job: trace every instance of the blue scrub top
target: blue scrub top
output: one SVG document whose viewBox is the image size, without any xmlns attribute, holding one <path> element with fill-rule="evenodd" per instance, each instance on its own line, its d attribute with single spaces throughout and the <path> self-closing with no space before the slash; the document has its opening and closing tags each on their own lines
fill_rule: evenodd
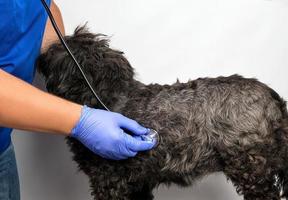
<svg viewBox="0 0 288 200">
<path fill-rule="evenodd" d="M 0 0 L 0 69 L 4 70 L 9 73 L 27 82 L 31 83 L 35 72 L 35 62 L 38 55 L 39 55 L 46 23 L 47 15 L 41 3 L 41 0 Z M 4 151 L 9 146 L 11 142 L 10 136 L 12 131 L 10 128 L 0 127 L 0 152 Z M 45 1 L 50 5 L 50 0 Z M 0 87 L 5 87 L 5 85 L 0 85 Z M 9 106 L 13 107 L 13 104 Z"/>
</svg>

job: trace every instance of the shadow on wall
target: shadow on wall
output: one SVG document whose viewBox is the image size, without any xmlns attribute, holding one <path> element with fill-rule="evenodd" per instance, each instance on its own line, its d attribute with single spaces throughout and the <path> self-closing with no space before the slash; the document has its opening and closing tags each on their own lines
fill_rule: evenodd
<svg viewBox="0 0 288 200">
<path fill-rule="evenodd" d="M 37 134 L 16 130 L 14 130 L 13 137 L 17 160 L 21 186 L 21 194 L 23 200 L 32 200 L 36 199 L 47 200 L 77 200 L 92 199 L 90 195 L 88 179 L 82 172 L 77 172 L 77 165 L 71 160 L 72 155 L 69 151 L 65 142 L 64 137 L 56 135 Z M 202 181 L 197 183 L 192 187 L 183 189 L 172 186 L 169 189 L 164 186 L 159 187 L 159 189 L 154 192 L 156 200 L 192 200 L 224 200 L 222 199 L 238 200 L 242 199 L 236 193 L 231 183 L 227 183 L 226 179 L 223 175 L 219 174 L 217 175 L 212 175 Z M 39 75 L 37 75 L 34 83 L 37 87 L 42 88 L 44 84 Z"/>
</svg>

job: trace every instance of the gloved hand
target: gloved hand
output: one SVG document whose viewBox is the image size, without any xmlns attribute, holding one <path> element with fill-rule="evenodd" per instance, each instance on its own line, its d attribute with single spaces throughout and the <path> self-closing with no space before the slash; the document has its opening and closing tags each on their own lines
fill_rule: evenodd
<svg viewBox="0 0 288 200">
<path fill-rule="evenodd" d="M 155 144 L 154 142 L 144 141 L 140 139 L 137 136 L 149 133 L 147 132 L 150 130 L 141 126 L 135 121 L 128 118 L 120 114 L 103 110 L 90 108 L 84 105 L 82 111 L 80 119 L 71 132 L 71 136 L 77 139 L 88 148 L 95 153 L 99 155 L 104 158 L 118 160 L 125 159 L 129 157 L 134 157 L 138 151 L 144 151 L 152 149 Z M 134 137 L 125 133 L 123 129 L 129 130 L 131 132 L 136 135 Z"/>
</svg>

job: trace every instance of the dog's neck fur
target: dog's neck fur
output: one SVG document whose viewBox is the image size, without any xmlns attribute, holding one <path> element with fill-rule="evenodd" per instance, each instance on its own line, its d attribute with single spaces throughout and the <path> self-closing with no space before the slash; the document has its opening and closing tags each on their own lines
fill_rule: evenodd
<svg viewBox="0 0 288 200">
<path fill-rule="evenodd" d="M 134 96 L 135 92 L 136 92 L 146 87 L 143 83 L 139 82 L 140 81 L 133 80 L 127 84 L 127 87 L 124 87 L 117 91 L 114 90 L 113 91 L 111 87 L 109 92 L 109 90 L 107 90 L 108 95 L 103 96 L 103 102 L 108 102 L 107 105 L 110 110 L 116 112 L 118 112 L 123 109 L 122 108 L 126 106 L 127 101 L 132 97 Z M 112 95 L 113 99 L 111 97 Z"/>
<path fill-rule="evenodd" d="M 109 41 L 102 35 L 93 34 L 87 31 L 84 26 L 76 29 L 74 35 L 65 37 L 66 42 L 73 51 L 74 55 L 83 68 L 83 70 L 96 93 L 107 107 L 112 111 L 119 112 L 126 104 L 129 99 L 149 97 L 157 94 L 162 87 L 158 87 L 158 85 L 146 85 L 136 80 L 134 75 L 134 70 L 121 51 L 116 50 L 109 48 Z M 37 63 L 39 72 L 45 76 L 47 90 L 52 93 L 78 103 L 87 105 L 96 108 L 104 108 L 94 96 L 88 87 L 75 64 L 60 43 L 55 43 L 50 46 L 45 53 L 38 58 Z M 149 90 L 152 86 L 154 90 Z"/>
<path fill-rule="evenodd" d="M 126 105 L 129 100 L 129 99 L 140 98 L 146 98 L 152 95 L 152 94 L 146 92 L 147 89 L 153 85 L 146 85 L 143 83 L 137 80 L 133 79 L 129 81 L 124 81 L 126 80 L 118 81 L 120 80 L 119 78 L 117 82 L 113 83 L 114 82 L 109 82 L 109 80 L 103 80 L 102 84 L 104 85 L 108 85 L 108 86 L 105 90 L 101 89 L 97 89 L 100 88 L 96 86 L 96 92 L 105 105 L 112 111 L 116 112 L 120 112 Z M 103 106 L 98 102 L 96 106 L 94 107 L 99 108 L 103 108 Z M 114 86 L 117 85 L 117 87 Z"/>
</svg>

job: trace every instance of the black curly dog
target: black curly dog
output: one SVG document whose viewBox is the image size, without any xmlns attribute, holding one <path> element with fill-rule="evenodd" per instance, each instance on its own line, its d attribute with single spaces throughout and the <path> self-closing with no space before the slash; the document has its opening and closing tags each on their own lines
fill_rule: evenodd
<svg viewBox="0 0 288 200">
<path fill-rule="evenodd" d="M 122 52 L 109 48 L 108 40 L 101 35 L 92 34 L 83 27 L 76 29 L 74 35 L 65 37 L 67 42 L 82 65 L 88 78 L 103 101 L 112 111 L 119 112 L 138 121 L 145 126 L 155 128 L 160 134 L 160 144 L 153 150 L 139 153 L 135 158 L 119 161 L 106 160 L 92 153 L 79 142 L 68 137 L 68 143 L 80 168 L 88 175 L 95 200 L 153 200 L 152 190 L 161 183 L 170 184 L 175 183 L 181 186 L 188 186 L 198 179 L 213 172 L 223 172 L 234 184 L 238 193 L 244 195 L 244 200 L 279 200 L 281 194 L 288 200 L 288 116 L 286 104 L 275 91 L 255 79 L 247 79 L 237 75 L 227 77 L 209 78 L 202 78 L 184 83 L 177 82 L 171 85 L 164 85 L 154 84 L 146 85 L 134 79 L 134 71 Z M 45 76 L 48 91 L 59 96 L 75 102 L 97 108 L 102 108 L 88 88 L 78 70 L 60 43 L 55 43 L 43 54 L 39 58 L 37 63 L 39 71 Z"/>
</svg>

